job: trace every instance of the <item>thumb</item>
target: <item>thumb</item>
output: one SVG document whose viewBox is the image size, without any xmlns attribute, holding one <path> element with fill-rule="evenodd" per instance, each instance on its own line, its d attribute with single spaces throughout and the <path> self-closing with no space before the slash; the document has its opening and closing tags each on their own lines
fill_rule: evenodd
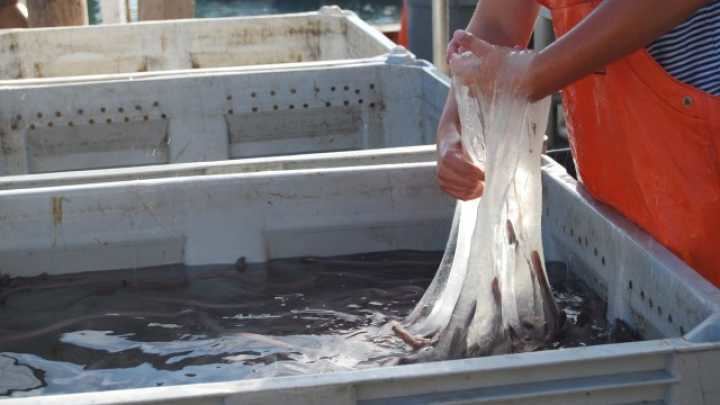
<svg viewBox="0 0 720 405">
<path fill-rule="evenodd" d="M 453 36 L 453 42 L 459 46 L 457 47 L 463 48 L 470 51 L 477 56 L 483 56 L 490 52 L 493 48 L 493 45 L 475 36 L 471 33 L 463 30 L 456 30 Z"/>
</svg>

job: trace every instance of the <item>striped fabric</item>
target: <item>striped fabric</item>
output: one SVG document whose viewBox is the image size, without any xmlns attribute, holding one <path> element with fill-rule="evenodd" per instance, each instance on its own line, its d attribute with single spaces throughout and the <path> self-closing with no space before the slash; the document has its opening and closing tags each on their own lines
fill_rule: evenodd
<svg viewBox="0 0 720 405">
<path fill-rule="evenodd" d="M 720 95 L 720 0 L 716 0 L 699 10 L 686 21 L 652 43 L 647 48 L 650 55 L 672 76 L 678 80 L 713 95 Z"/>
</svg>

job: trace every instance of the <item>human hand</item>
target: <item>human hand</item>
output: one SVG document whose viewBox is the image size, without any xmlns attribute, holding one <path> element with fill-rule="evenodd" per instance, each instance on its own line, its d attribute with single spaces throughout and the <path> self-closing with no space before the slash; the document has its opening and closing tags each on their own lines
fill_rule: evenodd
<svg viewBox="0 0 720 405">
<path fill-rule="evenodd" d="M 469 156 L 464 150 L 460 141 L 460 136 L 454 125 L 448 125 L 442 126 L 438 129 L 438 153 L 437 176 L 439 185 L 445 192 L 458 199 L 466 201 L 476 199 L 482 196 L 484 189 L 485 174 L 479 167 L 474 164 Z"/>
<path fill-rule="evenodd" d="M 469 87 L 471 92 L 480 91 L 490 95 L 500 91 L 505 95 L 510 95 L 530 99 L 533 94 L 532 66 L 536 54 L 532 51 L 496 46 L 486 42 L 466 31 L 458 30 L 454 34 L 448 48 L 448 61 L 453 77 L 460 83 Z"/>
</svg>

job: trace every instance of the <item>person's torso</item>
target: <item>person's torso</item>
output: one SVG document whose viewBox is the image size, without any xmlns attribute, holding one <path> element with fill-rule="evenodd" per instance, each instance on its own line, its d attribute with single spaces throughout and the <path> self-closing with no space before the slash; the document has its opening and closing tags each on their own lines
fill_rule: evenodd
<svg viewBox="0 0 720 405">
<path fill-rule="evenodd" d="M 674 78 L 705 92 L 715 95 L 720 95 L 720 0 L 715 0 L 695 13 L 687 20 L 653 42 L 647 47 L 648 53 Z"/>
</svg>

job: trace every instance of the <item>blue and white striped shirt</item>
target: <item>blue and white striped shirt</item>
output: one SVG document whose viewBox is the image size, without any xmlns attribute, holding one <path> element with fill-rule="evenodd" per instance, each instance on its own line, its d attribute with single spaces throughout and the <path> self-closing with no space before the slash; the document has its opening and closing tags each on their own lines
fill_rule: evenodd
<svg viewBox="0 0 720 405">
<path fill-rule="evenodd" d="M 720 0 L 716 0 L 699 10 L 686 21 L 665 34 L 649 45 L 647 49 L 650 55 L 672 76 L 678 80 L 713 95 L 720 95 Z"/>
</svg>

